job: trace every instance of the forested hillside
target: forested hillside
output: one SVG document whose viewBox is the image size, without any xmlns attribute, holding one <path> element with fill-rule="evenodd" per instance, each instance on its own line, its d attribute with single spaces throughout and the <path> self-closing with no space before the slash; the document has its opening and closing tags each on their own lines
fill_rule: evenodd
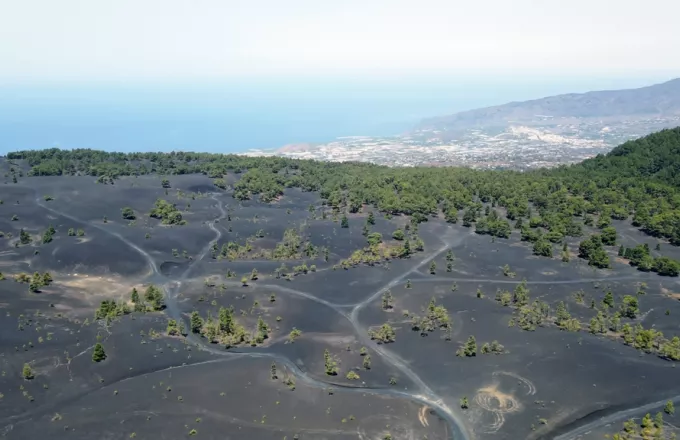
<svg viewBox="0 0 680 440">
<path fill-rule="evenodd" d="M 412 215 L 416 221 L 425 221 L 429 216 L 443 214 L 450 223 L 461 219 L 467 227 L 482 219 L 477 231 L 505 237 L 511 229 L 508 220 L 530 241 L 542 240 L 543 233 L 552 234 L 551 242 L 565 235 L 579 235 L 581 223 L 589 224 L 596 220 L 599 225 L 606 228 L 608 219 L 628 219 L 649 234 L 669 239 L 673 244 L 680 244 L 680 128 L 660 132 L 621 145 L 610 153 L 573 166 L 525 173 L 510 171 L 483 171 L 459 168 L 391 168 L 362 163 L 327 163 L 272 157 L 262 158 L 200 153 L 109 153 L 92 150 L 51 150 L 14 152 L 7 156 L 14 177 L 23 175 L 68 175 L 83 174 L 96 176 L 99 183 L 115 183 L 116 178 L 123 175 L 203 173 L 213 178 L 217 187 L 225 188 L 223 177 L 229 172 L 243 175 L 235 185 L 234 197 L 245 200 L 254 197 L 270 202 L 290 187 L 319 192 L 329 205 L 355 213 L 364 204 L 372 204 L 385 213 Z M 482 202 L 503 209 L 505 219 L 496 215 L 484 217 Z M 538 231 L 538 237 L 528 233 L 528 227 Z"/>
<path fill-rule="evenodd" d="M 597 174 L 610 174 L 614 177 L 624 177 L 651 178 L 661 183 L 665 183 L 680 188 L 680 127 L 664 130 L 639 139 L 627 142 L 615 148 L 609 153 L 583 162 L 574 169 L 582 168 Z"/>
</svg>

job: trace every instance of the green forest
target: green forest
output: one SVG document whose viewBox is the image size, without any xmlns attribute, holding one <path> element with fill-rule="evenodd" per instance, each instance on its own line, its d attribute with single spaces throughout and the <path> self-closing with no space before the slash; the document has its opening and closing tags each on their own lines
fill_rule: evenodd
<svg viewBox="0 0 680 440">
<path fill-rule="evenodd" d="M 183 152 L 161 153 L 111 153 L 87 149 L 68 150 L 52 149 L 9 153 L 7 157 L 14 173 L 23 168 L 31 176 L 64 175 L 95 175 L 99 182 L 113 182 L 120 176 L 151 174 L 166 175 L 201 173 L 213 178 L 217 189 L 227 189 L 224 178 L 229 172 L 241 175 L 233 187 L 235 199 L 244 200 L 256 198 L 268 203 L 283 194 L 287 188 L 298 188 L 304 191 L 318 191 L 326 204 L 342 211 L 359 212 L 366 203 L 389 215 L 409 215 L 415 223 L 440 215 L 448 221 L 475 228 L 478 233 L 506 239 L 516 229 L 524 240 L 534 243 L 534 253 L 551 257 L 553 244 L 561 243 L 565 236 L 583 236 L 582 225 L 598 227 L 602 233 L 587 238 L 581 243 L 580 256 L 599 268 L 609 266 L 601 247 L 616 244 L 616 231 L 611 226 L 611 219 L 627 220 L 647 234 L 668 240 L 672 245 L 680 245 L 680 127 L 661 131 L 620 145 L 610 152 L 574 165 L 526 172 L 502 170 L 494 171 L 449 167 L 394 168 L 363 163 L 330 163 L 274 157 L 261 157 Z M 673 260 L 653 261 L 645 248 L 628 251 L 632 264 L 643 270 L 654 270 L 667 275 L 676 275 L 680 266 Z"/>
</svg>

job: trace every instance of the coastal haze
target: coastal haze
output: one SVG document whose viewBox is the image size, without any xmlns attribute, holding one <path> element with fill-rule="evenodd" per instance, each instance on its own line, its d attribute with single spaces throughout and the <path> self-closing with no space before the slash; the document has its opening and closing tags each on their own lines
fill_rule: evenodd
<svg viewBox="0 0 680 440">
<path fill-rule="evenodd" d="M 451 115 L 424 119 L 406 134 L 383 137 L 359 136 L 340 138 L 328 143 L 288 145 L 270 152 L 252 151 L 248 155 L 278 155 L 288 157 L 334 161 L 363 161 L 394 166 L 434 165 L 439 166 L 466 166 L 476 168 L 503 168 L 526 169 L 578 162 L 610 150 L 617 145 L 661 129 L 680 125 L 680 78 L 643 88 L 564 94 L 535 100 L 511 103 L 461 112 Z"/>
</svg>

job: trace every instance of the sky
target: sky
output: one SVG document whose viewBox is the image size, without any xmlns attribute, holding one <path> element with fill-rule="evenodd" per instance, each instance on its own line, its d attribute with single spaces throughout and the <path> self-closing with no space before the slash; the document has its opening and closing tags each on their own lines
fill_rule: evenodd
<svg viewBox="0 0 680 440">
<path fill-rule="evenodd" d="M 642 77 L 658 79 L 680 76 L 680 33 L 677 27 L 680 2 L 669 0 L 309 0 L 0 0 L 0 84 L 70 81 L 111 81 L 194 82 L 251 78 L 315 77 L 372 78 L 388 81 L 407 76 L 469 77 L 493 77 L 519 75 L 539 77 Z"/>
<path fill-rule="evenodd" d="M 680 33 L 677 28 L 680 0 L 131 0 L 0 0 L 0 152 L 51 146 L 131 151 L 180 149 L 223 152 L 257 148 L 275 148 L 289 143 L 329 141 L 339 136 L 356 135 L 386 136 L 405 132 L 423 118 L 487 106 L 574 92 L 641 87 L 680 77 Z"/>
</svg>

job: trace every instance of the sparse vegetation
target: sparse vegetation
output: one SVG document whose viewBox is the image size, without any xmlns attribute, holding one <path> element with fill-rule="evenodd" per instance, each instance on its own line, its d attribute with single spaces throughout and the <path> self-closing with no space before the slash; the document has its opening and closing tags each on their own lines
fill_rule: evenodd
<svg viewBox="0 0 680 440">
<path fill-rule="evenodd" d="M 504 346 L 497 341 L 495 340 L 490 343 L 484 343 L 479 351 L 483 354 L 503 354 L 506 352 Z"/>
<path fill-rule="evenodd" d="M 328 349 L 327 348 L 324 352 L 324 361 L 325 371 L 326 375 L 334 376 L 337 375 L 338 368 L 337 367 L 337 362 L 332 358 Z"/>
<path fill-rule="evenodd" d="M 128 207 L 124 207 L 126 208 L 122 208 L 121 212 L 123 219 L 128 220 L 135 220 L 136 216 L 132 208 Z"/>
<path fill-rule="evenodd" d="M 437 305 L 435 300 L 433 297 L 424 311 L 425 315 L 421 318 L 413 314 L 411 322 L 412 330 L 417 331 L 423 336 L 435 331 L 438 328 L 443 331 L 446 336 L 450 334 L 452 322 L 447 309 L 441 305 Z"/>
<path fill-rule="evenodd" d="M 376 330 L 369 330 L 369 335 L 372 339 L 377 341 L 383 344 L 393 342 L 396 340 L 396 333 L 392 326 L 388 323 L 384 323 Z"/>
<path fill-rule="evenodd" d="M 302 335 L 302 332 L 296 328 L 294 327 L 289 334 L 288 338 L 288 342 L 293 343 L 298 338 Z"/>
<path fill-rule="evenodd" d="M 579 257 L 588 260 L 588 264 L 600 268 L 609 268 L 610 264 L 609 257 L 603 247 L 602 239 L 600 235 L 593 235 L 579 244 Z"/>
<path fill-rule="evenodd" d="M 664 412 L 669 415 L 674 415 L 675 410 L 674 409 L 674 405 L 672 401 L 670 400 L 668 401 L 667 401 L 664 407 Z"/>
<path fill-rule="evenodd" d="M 571 356 L 563 369 L 567 372 L 586 352 L 563 349 L 574 341 L 590 340 L 599 346 L 618 340 L 640 351 L 669 360 L 668 368 L 657 368 L 658 380 L 668 380 L 672 363 L 680 361 L 680 337 L 664 336 L 671 318 L 663 316 L 663 309 L 670 311 L 676 294 L 667 289 L 671 283 L 650 282 L 649 292 L 623 281 L 631 274 L 620 275 L 622 260 L 641 271 L 667 276 L 678 276 L 680 264 L 648 247 L 663 241 L 664 254 L 675 255 L 672 246 L 680 244 L 680 229 L 677 227 L 680 180 L 666 163 L 677 164 L 677 154 L 655 154 L 672 151 L 680 138 L 680 130 L 669 130 L 642 142 L 632 142 L 608 155 L 601 155 L 582 164 L 535 172 L 481 171 L 460 168 L 390 168 L 361 163 L 319 163 L 294 159 L 172 153 L 111 154 L 91 150 L 16 152 L 14 158 L 31 167 L 31 175 L 83 174 L 115 187 L 97 187 L 97 191 L 113 192 L 153 172 L 152 193 L 157 193 L 160 176 L 203 173 L 186 180 L 178 175 L 175 186 L 189 186 L 203 178 L 222 211 L 224 197 L 230 197 L 233 183 L 233 200 L 222 218 L 213 204 L 178 202 L 182 212 L 174 205 L 179 199 L 208 197 L 200 194 L 187 194 L 180 190 L 157 200 L 149 215 L 165 226 L 184 224 L 184 215 L 196 224 L 184 233 L 201 230 L 196 246 L 132 207 L 120 210 L 123 219 L 138 222 L 127 227 L 112 218 L 111 225 L 101 225 L 103 213 L 113 213 L 122 206 L 81 216 L 77 211 L 68 214 L 74 216 L 72 225 L 89 224 L 94 245 L 88 240 L 65 240 L 64 231 L 69 237 L 85 235 L 82 229 L 69 228 L 68 218 L 42 212 L 34 217 L 28 207 L 14 208 L 23 214 L 20 223 L 7 226 L 5 261 L 24 261 L 32 267 L 45 268 L 50 260 L 62 262 L 54 267 L 56 282 L 50 288 L 51 274 L 23 274 L 14 268 L 3 270 L 25 285 L 4 285 L 24 292 L 25 300 L 40 313 L 40 304 L 50 305 L 48 318 L 9 307 L 5 311 L 24 339 L 14 350 L 23 356 L 16 366 L 34 359 L 24 367 L 24 379 L 33 379 L 32 364 L 40 372 L 38 388 L 48 378 L 45 355 L 30 355 L 53 350 L 56 364 L 66 372 L 74 355 L 88 353 L 95 341 L 83 339 L 97 332 L 97 343 L 92 349 L 92 361 L 99 362 L 106 357 L 102 344 L 111 350 L 112 362 L 126 353 L 119 341 L 127 332 L 116 328 L 115 339 L 106 335 L 113 333 L 114 320 L 144 325 L 140 343 L 152 349 L 155 359 L 177 351 L 179 362 L 197 362 L 196 350 L 217 343 L 211 350 L 280 341 L 297 321 L 297 313 L 322 321 L 335 311 L 315 314 L 315 307 L 329 307 L 353 317 L 358 314 L 363 325 L 382 315 L 384 324 L 370 328 L 370 336 L 377 344 L 395 342 L 396 333 L 409 324 L 424 337 L 435 333 L 445 340 L 455 340 L 461 358 L 452 363 L 504 363 L 524 354 L 528 345 L 509 340 L 513 336 L 555 344 L 544 354 L 558 360 Z M 360 380 L 359 374 L 397 385 L 388 359 L 379 356 L 384 350 L 378 344 L 369 355 L 364 338 L 350 340 L 344 335 L 329 343 L 324 355 L 325 374 Z M 118 296 L 102 301 L 95 312 L 96 323 L 80 323 L 69 310 L 75 302 L 66 294 L 91 288 L 97 296 L 114 291 L 103 283 L 154 282 L 166 279 L 172 297 L 164 298 L 162 287 L 146 286 L 121 302 Z M 455 318 L 489 326 L 478 337 L 498 330 L 497 316 L 513 314 L 509 324 L 528 331 L 555 325 L 554 329 L 532 336 L 507 328 L 506 339 L 501 331 L 496 336 L 513 350 L 512 358 L 491 358 L 483 355 L 501 354 L 507 351 L 498 341 L 479 341 L 453 332 L 451 314 L 442 304 L 461 304 Z M 102 252 L 117 258 L 129 251 L 130 261 L 125 263 L 145 269 L 144 252 L 150 252 L 157 265 L 148 278 L 110 274 L 94 279 L 89 265 L 101 264 Z M 646 415 L 639 423 L 625 425 L 630 438 L 653 438 L 663 426 L 663 419 Z M 373 269 L 360 268 L 356 285 L 347 274 L 348 288 L 354 292 L 341 292 L 332 284 L 344 278 L 331 270 L 380 265 L 373 281 L 362 273 Z M 304 300 L 305 308 L 295 309 L 302 301 L 290 301 L 282 282 L 309 273 L 298 288 L 302 298 L 306 293 L 319 294 L 316 302 Z M 442 223 L 444 217 L 451 225 L 459 220 L 478 234 L 460 246 L 444 228 L 460 228 Z M 558 425 L 562 407 L 527 416 L 537 425 Z M 455 268 L 461 289 L 453 281 L 439 282 L 453 271 L 455 258 L 449 249 L 443 262 L 437 235 L 460 253 Z M 295 379 L 271 363 L 271 379 L 282 383 L 295 390 Z M 69 198 L 55 192 L 59 203 L 39 207 L 67 212 Z M 82 267 L 63 255 L 65 248 L 82 250 Z M 407 339 L 417 337 L 400 334 L 404 359 L 414 359 Z M 531 293 L 526 282 L 515 283 L 515 270 L 540 285 Z M 639 235 L 623 222 L 630 219 L 635 227 L 654 238 L 631 244 Z M 189 259 L 202 260 L 205 243 L 215 240 L 207 255 L 215 259 L 193 266 Z M 258 194 L 263 202 L 277 200 L 274 206 L 265 210 L 256 202 L 240 204 Z M 189 318 L 190 338 L 161 338 L 163 330 L 173 337 L 184 334 L 183 323 Z M 450 354 L 457 348 L 435 339 L 420 346 L 438 345 Z M 425 307 L 412 306 L 422 295 L 437 295 Z M 562 282 L 582 283 L 572 299 Z M 309 215 L 300 216 L 295 207 L 313 200 Z M 128 202 L 134 206 L 150 206 L 156 196 Z M 496 318 L 484 313 L 493 306 L 494 291 L 498 285 Z M 271 329 L 267 322 L 280 313 L 286 322 Z M 318 336 L 323 330 L 310 327 L 309 343 L 323 340 Z M 520 247 L 501 240 L 514 234 L 521 236 Z M 417 229 L 433 248 L 421 256 L 413 255 L 425 249 Z M 161 314 L 138 315 L 163 310 L 166 300 L 173 319 Z M 599 382 L 591 391 L 594 403 L 602 399 Z M 569 377 L 555 378 L 556 386 L 572 385 Z M 287 342 L 294 342 L 302 333 L 293 327 Z M 404 370 L 404 384 L 398 387 L 412 389 L 408 371 Z M 195 278 L 212 277 L 206 286 L 194 285 Z M 52 220 L 59 231 L 38 222 L 40 218 Z M 18 194 L 29 183 L 21 182 L 11 188 Z M 236 290 L 240 278 L 254 286 Z M 347 257 L 350 242 L 361 247 Z M 226 263 L 227 260 L 254 259 L 250 263 Z M 306 344 L 282 350 L 306 351 Z M 65 356 L 58 345 L 70 341 Z M 347 344 L 349 352 L 330 354 Z M 468 409 L 467 397 L 460 398 L 461 408 Z M 116 180 L 117 176 L 140 175 L 136 178 Z M 344 303 L 367 304 L 367 310 Z M 616 356 L 621 350 L 607 350 L 607 356 Z M 296 199 L 297 188 L 309 193 Z M 124 365 L 140 373 L 139 364 Z M 387 428 L 381 428 L 373 436 L 384 436 Z M 110 368 L 103 365 L 91 365 L 103 372 Z M 673 402 L 663 410 L 673 415 Z M 602 275 L 611 266 L 612 279 Z M 167 262 L 171 247 L 176 259 Z M 581 258 L 570 258 L 570 248 Z M 130 241 L 135 246 L 124 247 L 122 241 Z M 424 277 L 421 273 L 439 274 L 437 277 Z M 617 395 L 606 396 L 615 405 Z M 3 206 L 8 221 L 10 206 Z M 155 239 L 139 243 L 141 236 Z M 554 261 L 530 256 L 555 257 Z M 116 234 L 125 239 L 114 244 Z M 103 355 L 98 361 L 95 357 L 100 348 Z M 590 286 L 589 279 L 603 280 Z M 169 188 L 168 178 L 160 185 Z M 144 247 L 139 254 L 132 247 Z M 584 332 L 573 336 L 564 332 Z M 325 292 L 312 292 L 317 286 Z M 258 260 L 282 260 L 275 263 Z M 417 313 L 400 310 L 407 307 Z M 279 388 L 281 383 L 268 383 Z"/>
<path fill-rule="evenodd" d="M 390 290 L 387 290 L 383 293 L 382 298 L 382 309 L 385 310 L 389 310 L 393 309 L 394 305 L 394 300 L 392 294 Z"/>
<path fill-rule="evenodd" d="M 359 380 L 360 378 L 360 377 L 355 371 L 351 370 L 346 374 L 346 378 L 349 380 Z"/>
<path fill-rule="evenodd" d="M 50 225 L 47 230 L 43 233 L 42 239 L 42 243 L 45 244 L 50 243 L 53 239 L 53 237 L 56 232 L 55 228 L 51 225 Z"/>
<path fill-rule="evenodd" d="M 158 198 L 149 214 L 149 216 L 161 220 L 161 223 L 165 225 L 183 225 L 187 223 L 182 217 L 181 211 L 173 204 L 163 199 Z"/>
<path fill-rule="evenodd" d="M 477 355 L 477 346 L 476 342 L 475 337 L 471 335 L 468 339 L 465 344 L 464 344 L 456 351 L 456 355 L 460 357 L 473 357 Z"/>
</svg>

